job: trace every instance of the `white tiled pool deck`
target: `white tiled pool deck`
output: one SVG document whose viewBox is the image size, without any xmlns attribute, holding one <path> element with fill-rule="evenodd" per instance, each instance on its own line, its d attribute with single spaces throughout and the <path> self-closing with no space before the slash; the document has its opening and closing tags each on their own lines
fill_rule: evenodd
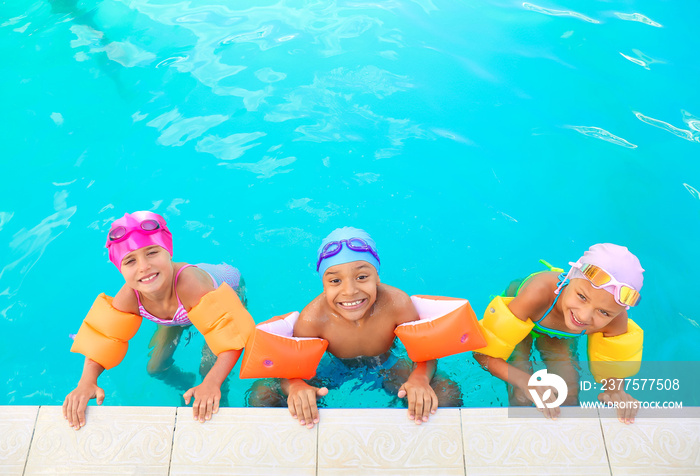
<svg viewBox="0 0 700 476">
<path fill-rule="evenodd" d="M 193 421 L 191 408 L 157 407 L 89 407 L 88 425 L 79 431 L 70 430 L 58 406 L 2 406 L 0 410 L 0 475 L 63 474 L 156 474 L 160 475 L 199 474 L 269 474 L 332 475 L 367 474 L 434 475 L 700 475 L 700 418 L 644 418 L 641 413 L 634 425 L 620 424 L 611 412 L 592 418 L 566 417 L 569 409 L 564 408 L 562 418 L 552 422 L 533 412 L 533 418 L 509 418 L 505 408 L 477 409 L 440 409 L 427 424 L 419 426 L 408 420 L 404 409 L 321 409 L 321 423 L 311 430 L 294 423 L 286 409 L 223 408 L 209 423 L 201 424 Z"/>
</svg>

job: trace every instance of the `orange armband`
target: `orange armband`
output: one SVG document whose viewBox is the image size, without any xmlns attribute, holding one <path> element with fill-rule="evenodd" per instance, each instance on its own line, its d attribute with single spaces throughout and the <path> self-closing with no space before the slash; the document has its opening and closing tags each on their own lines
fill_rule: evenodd
<svg viewBox="0 0 700 476">
<path fill-rule="evenodd" d="M 102 293 L 98 296 L 84 320 L 76 336 L 70 352 L 80 353 L 101 365 L 106 369 L 113 368 L 121 362 L 126 354 L 128 347 L 128 342 L 136 333 L 142 321 L 141 316 L 117 310 L 112 305 L 113 298 Z"/>
<path fill-rule="evenodd" d="M 278 316 L 262 323 L 255 328 L 246 345 L 246 349 L 241 363 L 240 378 L 291 378 L 309 379 L 314 376 L 319 363 L 328 345 L 326 339 L 293 337 L 294 326 L 299 316 L 299 312 L 293 312 L 282 316 Z"/>
<path fill-rule="evenodd" d="M 204 295 L 198 304 L 188 312 L 189 319 L 202 334 L 213 353 L 218 356 L 221 352 L 242 349 L 255 326 L 253 319 L 243 305 L 235 292 L 228 284 L 224 283 L 219 288 Z"/>
<path fill-rule="evenodd" d="M 484 347 L 486 342 L 481 332 L 476 316 L 473 311 L 468 300 L 444 297 L 422 296 L 411 296 L 412 301 L 418 313 L 420 320 L 406 323 L 397 326 L 395 332 L 406 348 L 409 358 L 415 362 L 422 362 Z"/>
</svg>

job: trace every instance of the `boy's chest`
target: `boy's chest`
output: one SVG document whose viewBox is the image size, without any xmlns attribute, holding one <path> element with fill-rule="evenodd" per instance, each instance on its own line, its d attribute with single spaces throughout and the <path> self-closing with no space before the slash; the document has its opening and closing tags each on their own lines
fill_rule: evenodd
<svg viewBox="0 0 700 476">
<path fill-rule="evenodd" d="M 385 324 L 380 323 L 373 325 L 356 326 L 352 325 L 344 326 L 332 329 L 325 337 L 329 343 L 328 351 L 335 356 L 341 358 L 354 358 L 360 356 L 376 356 L 384 353 L 391 349 L 395 338 L 393 323 Z"/>
</svg>

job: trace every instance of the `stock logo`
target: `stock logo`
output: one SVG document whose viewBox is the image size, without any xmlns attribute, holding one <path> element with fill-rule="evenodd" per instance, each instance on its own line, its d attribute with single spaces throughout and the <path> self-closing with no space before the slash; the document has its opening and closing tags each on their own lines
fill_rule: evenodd
<svg viewBox="0 0 700 476">
<path fill-rule="evenodd" d="M 542 369 L 533 374 L 528 381 L 528 389 L 537 408 L 541 409 L 550 408 L 558 408 L 568 396 L 568 390 L 566 382 L 559 376 L 555 374 L 548 374 L 546 369 Z M 551 388 L 546 389 L 541 397 L 537 390 L 530 387 L 553 387 L 557 392 L 557 397 L 555 401 L 551 403 L 545 403 L 552 395 Z"/>
</svg>

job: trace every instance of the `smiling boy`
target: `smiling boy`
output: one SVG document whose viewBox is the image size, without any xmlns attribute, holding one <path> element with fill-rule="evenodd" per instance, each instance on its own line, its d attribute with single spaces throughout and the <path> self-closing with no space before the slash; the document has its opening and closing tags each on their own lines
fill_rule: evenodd
<svg viewBox="0 0 700 476">
<path fill-rule="evenodd" d="M 335 357 L 333 373 L 344 375 L 351 369 L 350 375 L 375 372 L 383 382 L 383 389 L 408 401 L 408 416 L 418 424 L 428 421 L 429 415 L 436 412 L 439 400 L 445 406 L 461 406 L 461 395 L 456 385 L 444 379 L 435 378 L 436 360 L 412 364 L 408 359 L 399 359 L 391 352 L 395 341 L 395 329 L 399 325 L 420 319 L 409 296 L 397 288 L 381 283 L 379 275 L 380 263 L 375 242 L 365 231 L 350 227 L 343 227 L 335 230 L 324 239 L 318 252 L 317 269 L 323 285 L 323 292 L 303 309 L 294 327 L 294 337 L 322 338 L 328 341 L 328 352 Z M 328 394 L 326 386 L 313 386 L 301 379 L 282 379 L 281 390 L 287 398 L 287 405 L 292 416 L 311 429 L 319 421 L 317 399 Z M 259 386 L 253 393 L 258 401 L 269 399 L 261 395 Z M 317 378 L 324 380 L 324 369 L 322 364 Z"/>
</svg>

